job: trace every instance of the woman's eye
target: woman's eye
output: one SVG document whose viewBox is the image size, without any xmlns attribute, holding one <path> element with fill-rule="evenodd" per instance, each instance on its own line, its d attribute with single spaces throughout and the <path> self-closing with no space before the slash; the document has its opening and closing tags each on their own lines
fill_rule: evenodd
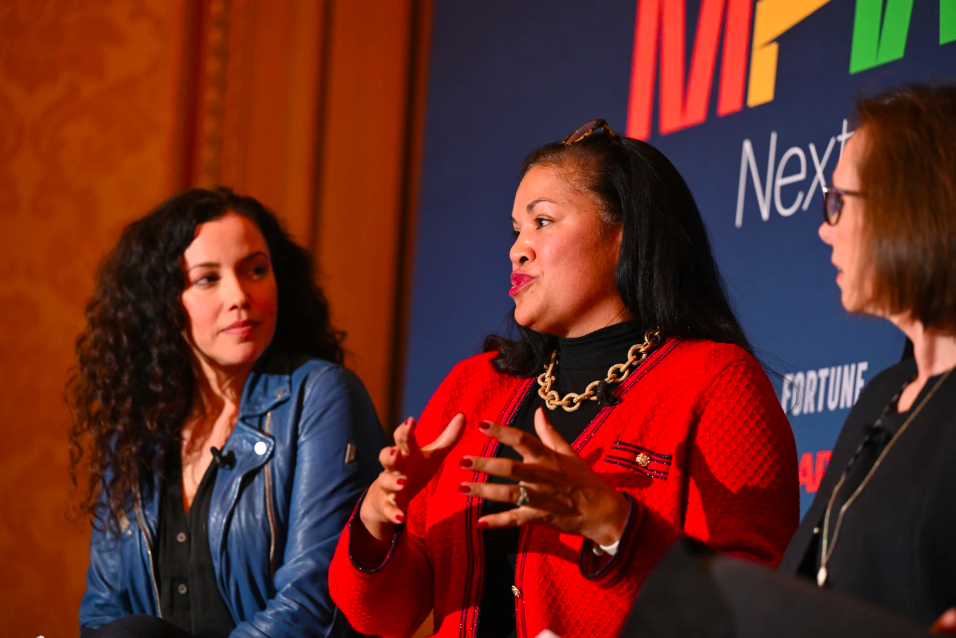
<svg viewBox="0 0 956 638">
<path fill-rule="evenodd" d="M 194 281 L 194 285 L 207 286 L 212 284 L 218 281 L 219 277 L 214 274 L 208 274 L 201 277 Z"/>
<path fill-rule="evenodd" d="M 258 278 L 263 277 L 268 274 L 269 270 L 269 266 L 264 264 L 260 264 L 262 265 L 255 266 L 252 270 L 253 275 Z"/>
<path fill-rule="evenodd" d="M 513 237 L 516 241 L 517 240 L 521 232 L 516 229 L 515 228 L 512 232 Z"/>
<path fill-rule="evenodd" d="M 552 220 L 546 218 L 540 217 L 535 219 L 535 222 L 539 228 L 552 224 Z"/>
</svg>

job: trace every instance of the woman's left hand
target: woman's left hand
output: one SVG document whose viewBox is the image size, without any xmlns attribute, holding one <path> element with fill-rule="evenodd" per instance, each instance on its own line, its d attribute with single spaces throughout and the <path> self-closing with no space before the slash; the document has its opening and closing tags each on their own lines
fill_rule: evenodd
<svg viewBox="0 0 956 638">
<path fill-rule="evenodd" d="M 462 467 L 514 480 L 520 484 L 461 483 L 461 492 L 488 499 L 517 505 L 524 486 L 528 503 L 505 512 L 484 516 L 477 521 L 480 527 L 496 528 L 522 525 L 531 522 L 543 522 L 565 533 L 582 535 L 601 545 L 608 546 L 620 541 L 629 513 L 630 503 L 624 495 L 609 485 L 592 470 L 548 422 L 543 409 L 539 407 L 534 416 L 535 429 L 540 439 L 520 430 L 484 421 L 478 425 L 485 433 L 516 450 L 523 457 L 521 462 L 509 459 L 466 456 L 461 461 Z"/>
</svg>

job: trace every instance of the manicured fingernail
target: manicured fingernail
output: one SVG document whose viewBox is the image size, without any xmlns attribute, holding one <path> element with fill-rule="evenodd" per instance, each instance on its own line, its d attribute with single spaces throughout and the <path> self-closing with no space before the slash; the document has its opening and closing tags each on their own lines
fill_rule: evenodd
<svg viewBox="0 0 956 638">
<path fill-rule="evenodd" d="M 403 522 L 405 517 L 404 516 L 403 514 L 397 514 L 396 516 L 396 520 L 399 522 Z"/>
<path fill-rule="evenodd" d="M 458 490 L 463 493 L 470 493 L 471 489 L 470 485 L 466 484 L 467 483 L 463 483 L 459 486 Z"/>
<path fill-rule="evenodd" d="M 487 430 L 491 428 L 491 423 L 487 421 L 480 421 L 482 422 L 478 422 L 478 428 L 482 430 Z"/>
<path fill-rule="evenodd" d="M 397 480 L 397 484 L 402 486 L 406 485 L 407 481 L 405 478 L 400 478 L 398 479 Z"/>
<path fill-rule="evenodd" d="M 390 452 L 390 456 L 395 456 L 396 454 L 396 449 L 393 448 Z"/>
<path fill-rule="evenodd" d="M 481 529 L 484 529 L 489 527 L 487 522 L 479 520 L 477 523 L 477 527 Z"/>
<path fill-rule="evenodd" d="M 462 458 L 460 462 L 461 467 L 464 468 L 468 468 L 472 467 L 473 463 L 472 459 L 466 458 Z"/>
</svg>

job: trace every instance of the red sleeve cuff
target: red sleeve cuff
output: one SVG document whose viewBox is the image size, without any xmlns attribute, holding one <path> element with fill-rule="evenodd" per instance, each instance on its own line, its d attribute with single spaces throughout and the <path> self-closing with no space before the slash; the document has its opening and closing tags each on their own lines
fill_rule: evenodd
<svg viewBox="0 0 956 638">
<path fill-rule="evenodd" d="M 619 542 L 617 553 L 613 556 L 605 554 L 599 556 L 594 553 L 595 544 L 593 540 L 585 538 L 582 544 L 579 559 L 579 568 L 584 578 L 595 582 L 601 585 L 612 585 L 618 580 L 622 572 L 622 566 L 629 564 L 636 545 L 635 539 L 638 535 L 644 516 L 644 506 L 635 500 L 631 495 L 624 493 L 629 502 L 630 507 L 625 527 Z"/>
<path fill-rule="evenodd" d="M 359 514 L 362 504 L 367 493 L 367 490 L 360 498 L 357 503 L 348 522 L 347 527 L 349 536 L 348 543 L 348 554 L 351 565 L 360 572 L 366 574 L 373 574 L 384 568 L 390 561 L 394 553 L 399 538 L 405 528 L 404 524 L 400 526 L 392 537 L 389 549 L 385 557 L 377 565 L 369 567 L 362 563 L 354 550 L 354 542 L 356 533 L 364 534 L 370 537 L 370 534 L 364 529 L 364 525 L 359 518 Z M 363 528 L 358 531 L 357 527 Z"/>
</svg>

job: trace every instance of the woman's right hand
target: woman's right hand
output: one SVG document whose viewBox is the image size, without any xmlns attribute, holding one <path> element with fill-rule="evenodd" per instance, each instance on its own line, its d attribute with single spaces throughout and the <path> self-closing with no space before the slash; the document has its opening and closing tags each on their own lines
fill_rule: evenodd
<svg viewBox="0 0 956 638">
<path fill-rule="evenodd" d="M 932 626 L 929 633 L 956 635 L 956 607 L 953 607 L 942 614 Z"/>
<path fill-rule="evenodd" d="M 449 423 L 442 433 L 428 445 L 420 447 L 414 435 L 416 423 L 410 416 L 394 432 L 395 445 L 383 449 L 380 454 L 380 461 L 384 469 L 370 487 L 362 504 L 359 517 L 370 534 L 379 541 L 390 541 L 398 525 L 404 522 L 409 502 L 432 478 L 447 455 L 461 437 L 465 423 L 465 416 L 459 412 Z"/>
</svg>

